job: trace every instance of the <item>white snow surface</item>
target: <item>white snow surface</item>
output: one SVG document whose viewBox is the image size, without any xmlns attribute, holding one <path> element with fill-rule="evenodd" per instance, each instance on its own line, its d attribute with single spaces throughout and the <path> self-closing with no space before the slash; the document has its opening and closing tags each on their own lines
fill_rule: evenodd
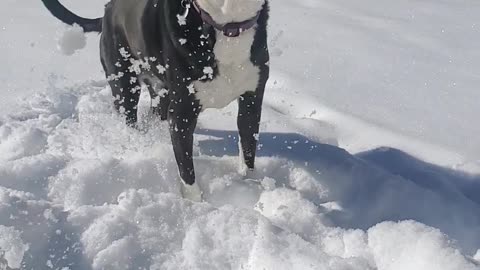
<svg viewBox="0 0 480 270">
<path fill-rule="evenodd" d="M 480 4 L 472 0 L 443 2 L 435 1 L 325 0 L 271 1 L 270 41 L 272 77 L 267 87 L 256 170 L 246 176 L 239 173 L 235 102 L 221 110 L 207 110 L 201 116 L 197 130 L 194 150 L 197 178 L 205 201 L 200 203 L 183 199 L 166 123 L 150 118 L 147 112 L 148 98 L 143 94 L 141 105 L 144 133 L 129 129 L 113 110 L 111 96 L 98 59 L 98 35 L 88 34 L 86 48 L 68 57 L 56 50 L 56 37 L 67 28 L 50 15 L 39 1 L 4 0 L 0 4 L 0 54 L 2 59 L 0 113 L 0 269 L 320 269 L 343 270 L 480 270 L 480 143 L 477 122 L 480 78 L 474 72 L 480 68 L 479 46 Z M 62 1 L 81 16 L 93 17 L 101 15 L 102 4 L 95 0 L 75 1 Z"/>
</svg>

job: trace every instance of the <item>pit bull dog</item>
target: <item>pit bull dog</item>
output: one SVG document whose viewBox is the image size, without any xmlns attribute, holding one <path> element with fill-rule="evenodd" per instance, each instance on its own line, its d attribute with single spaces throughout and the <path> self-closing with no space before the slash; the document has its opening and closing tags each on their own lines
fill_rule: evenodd
<svg viewBox="0 0 480 270">
<path fill-rule="evenodd" d="M 77 24 L 86 32 L 101 32 L 100 43 L 100 56 L 112 93 L 116 110 L 125 116 L 128 125 L 135 127 L 137 122 L 137 109 L 142 85 L 147 85 L 153 102 L 152 110 L 169 123 L 169 127 L 174 152 L 183 186 L 184 197 L 200 200 L 201 192 L 196 183 L 192 155 L 193 137 L 199 113 L 208 108 L 222 108 L 237 99 L 239 107 L 237 121 L 240 138 L 240 154 L 247 169 L 253 170 L 265 87 L 269 74 L 269 56 L 267 41 L 268 0 L 113 0 L 107 4 L 103 18 L 87 19 L 76 15 L 63 6 L 58 0 L 41 0 L 55 17 L 70 25 Z"/>
</svg>

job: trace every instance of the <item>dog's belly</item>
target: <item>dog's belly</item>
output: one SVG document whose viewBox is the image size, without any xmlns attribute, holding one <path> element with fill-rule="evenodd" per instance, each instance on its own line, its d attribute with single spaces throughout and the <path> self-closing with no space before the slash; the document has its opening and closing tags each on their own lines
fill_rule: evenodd
<svg viewBox="0 0 480 270">
<path fill-rule="evenodd" d="M 224 36 L 221 32 L 217 32 L 217 40 L 215 44 L 214 51 L 217 63 L 218 73 L 213 80 L 204 82 L 198 81 L 194 82 L 195 94 L 203 109 L 208 108 L 223 108 L 246 92 L 256 90 L 259 79 L 259 68 L 253 65 L 250 59 L 251 51 L 251 47 L 254 39 L 255 29 L 251 29 L 246 31 L 236 38 L 229 38 Z M 207 68 L 203 71 L 207 77 L 212 75 L 212 69 Z"/>
</svg>

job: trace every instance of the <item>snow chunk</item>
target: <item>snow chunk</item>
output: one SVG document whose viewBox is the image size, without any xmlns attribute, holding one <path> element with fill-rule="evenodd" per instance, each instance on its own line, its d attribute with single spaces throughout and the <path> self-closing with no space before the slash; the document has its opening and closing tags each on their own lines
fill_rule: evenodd
<svg viewBox="0 0 480 270">
<path fill-rule="evenodd" d="M 209 79 L 213 79 L 213 75 L 214 71 L 212 67 L 208 66 L 206 67 L 204 67 L 203 72 Z"/>
<path fill-rule="evenodd" d="M 480 249 L 478 250 L 477 251 L 475 255 L 474 255 L 473 259 L 480 263 Z"/>
<path fill-rule="evenodd" d="M 269 177 L 265 177 L 261 182 L 262 187 L 266 190 L 269 191 L 271 191 L 275 189 L 276 184 L 276 180 Z"/>
<path fill-rule="evenodd" d="M 177 15 L 177 20 L 179 25 L 181 26 L 186 25 L 186 17 L 181 15 Z"/>
<path fill-rule="evenodd" d="M 272 191 L 264 191 L 261 195 L 258 203 L 256 209 L 276 225 L 282 228 L 287 229 L 308 238 L 312 237 L 318 233 L 317 229 L 324 226 L 318 207 L 309 201 L 303 198 L 299 192 L 284 188 L 279 188 Z"/>
<path fill-rule="evenodd" d="M 164 74 L 166 70 L 166 67 L 162 65 L 160 65 L 160 64 L 156 66 L 157 69 L 160 74 Z"/>
<path fill-rule="evenodd" d="M 29 246 L 26 244 L 24 244 L 21 238 L 21 233 L 12 227 L 6 227 L 0 224 L 0 257 L 6 260 L 8 267 L 13 268 L 20 268 L 24 255 L 24 253 L 28 250 Z"/>
<path fill-rule="evenodd" d="M 194 83 L 190 84 L 191 85 L 187 86 L 188 92 L 189 90 L 189 94 L 195 94 L 195 88 L 193 84 Z"/>
<path fill-rule="evenodd" d="M 83 49 L 86 45 L 86 37 L 84 32 L 82 28 L 78 25 L 72 25 L 74 26 L 69 26 L 63 34 L 59 39 L 57 45 L 58 49 L 65 55 L 73 55 L 77 51 Z"/>
</svg>

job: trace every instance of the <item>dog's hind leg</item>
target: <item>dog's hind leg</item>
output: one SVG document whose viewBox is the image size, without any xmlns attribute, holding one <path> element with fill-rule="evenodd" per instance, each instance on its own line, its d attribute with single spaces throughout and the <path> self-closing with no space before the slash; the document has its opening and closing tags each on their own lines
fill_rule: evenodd
<svg viewBox="0 0 480 270">
<path fill-rule="evenodd" d="M 114 105 L 116 110 L 120 113 L 126 115 L 126 124 L 132 127 L 136 127 L 137 119 L 137 106 L 140 98 L 141 88 L 136 76 L 130 73 L 124 73 L 121 77 L 110 80 L 109 82 L 114 100 Z"/>
</svg>

